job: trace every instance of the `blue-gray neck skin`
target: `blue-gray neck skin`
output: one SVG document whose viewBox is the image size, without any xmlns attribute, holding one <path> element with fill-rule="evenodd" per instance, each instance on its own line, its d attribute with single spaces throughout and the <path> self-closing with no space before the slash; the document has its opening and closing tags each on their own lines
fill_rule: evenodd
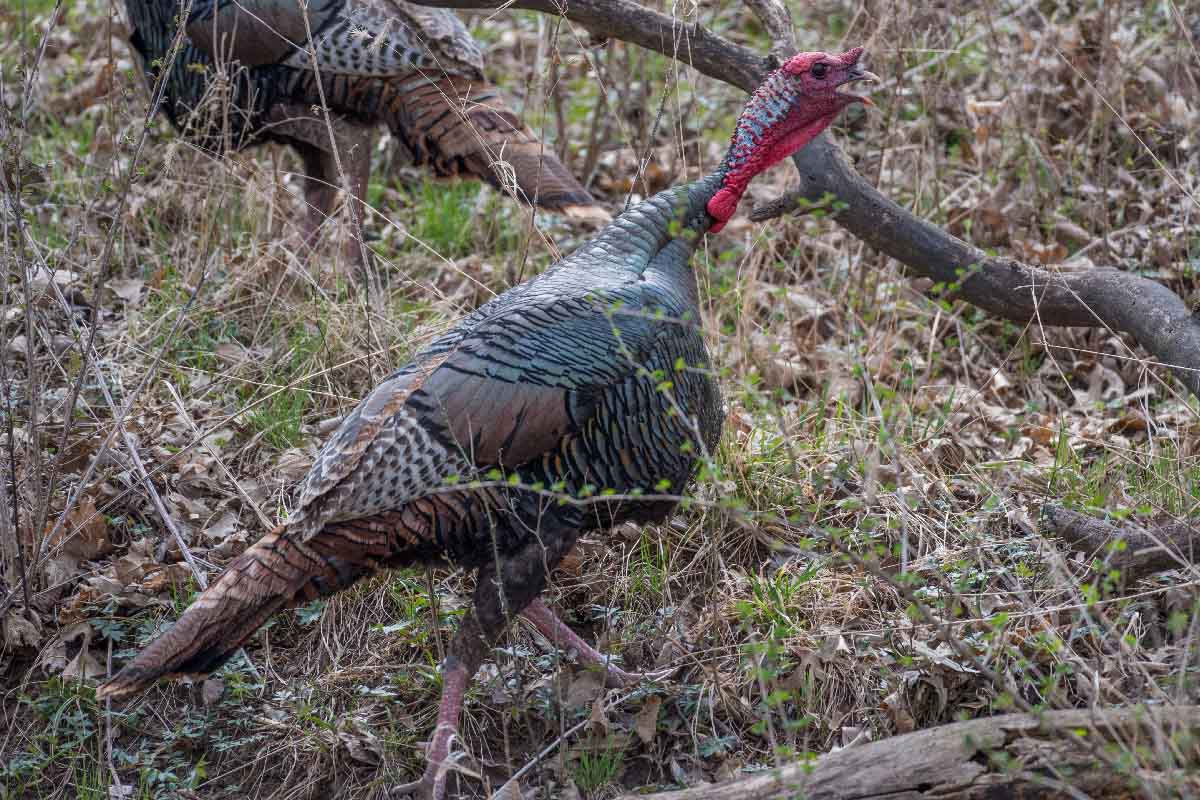
<svg viewBox="0 0 1200 800">
<path fill-rule="evenodd" d="M 713 221 L 706 209 L 707 202 L 720 190 L 725 173 L 723 167 L 714 172 L 693 182 L 664 190 L 632 206 L 621 214 L 580 249 L 589 251 L 594 248 L 616 254 L 622 254 L 631 249 L 642 257 L 652 257 L 675 239 L 684 240 L 689 244 L 688 253 L 694 250 L 703 234 L 707 232 Z"/>
</svg>

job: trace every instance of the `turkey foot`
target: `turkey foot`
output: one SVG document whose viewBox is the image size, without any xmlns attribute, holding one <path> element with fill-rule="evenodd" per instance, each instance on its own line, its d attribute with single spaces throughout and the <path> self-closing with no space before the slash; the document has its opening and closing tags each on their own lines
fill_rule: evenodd
<svg viewBox="0 0 1200 800">
<path fill-rule="evenodd" d="M 443 691 L 434 733 L 426 748 L 427 766 L 421 778 L 416 781 L 390 788 L 384 795 L 390 800 L 411 797 L 417 800 L 443 800 L 450 764 L 450 744 L 457 734 L 458 723 L 466 689 L 472 677 L 468 672 L 468 666 L 450 656 L 443 680 Z"/>
<path fill-rule="evenodd" d="M 603 668 L 606 673 L 606 687 L 611 688 L 622 688 L 631 686 L 641 682 L 661 680 L 672 671 L 667 669 L 654 672 L 638 673 L 626 671 L 612 664 L 610 657 L 599 652 L 580 637 L 560 619 L 539 597 L 531 602 L 520 614 L 528 620 L 550 641 L 561 649 L 574 649 L 580 660 L 586 664 Z"/>
</svg>

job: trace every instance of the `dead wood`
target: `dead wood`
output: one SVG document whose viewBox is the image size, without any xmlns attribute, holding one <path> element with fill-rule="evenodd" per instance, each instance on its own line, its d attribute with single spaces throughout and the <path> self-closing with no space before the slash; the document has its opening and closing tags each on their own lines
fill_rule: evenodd
<svg viewBox="0 0 1200 800">
<path fill-rule="evenodd" d="M 1200 531 L 1186 524 L 1173 522 L 1149 528 L 1131 525 L 1116 525 L 1056 506 L 1048 506 L 1043 509 L 1043 518 L 1053 533 L 1067 541 L 1073 548 L 1088 552 L 1092 558 L 1098 560 L 1104 570 L 1119 570 L 1122 580 L 1132 582 L 1158 572 L 1186 568 L 1196 563 L 1197 551 L 1200 547 Z"/>
<path fill-rule="evenodd" d="M 826 133 L 792 158 L 800 172 L 800 187 L 752 215 L 757 220 L 772 218 L 832 195 L 846 207 L 832 216 L 837 223 L 869 245 L 900 262 L 915 273 L 950 288 L 950 295 L 1006 319 L 1045 326 L 1105 327 L 1132 335 L 1159 363 L 1170 367 L 1193 394 L 1200 397 L 1200 324 L 1180 297 L 1160 283 L 1115 269 L 1100 268 L 1072 273 L 1043 269 L 1013 259 L 988 257 L 979 249 L 910 213 L 880 193 L 854 170 Z M 774 62 L 703 28 L 646 8 L 631 0 L 417 0 L 422 4 L 461 8 L 520 8 L 563 16 L 597 36 L 621 39 L 678 59 L 711 77 L 752 92 Z M 791 41 L 789 19 L 774 0 L 752 0 L 747 4 L 760 15 L 778 50 Z"/>
<path fill-rule="evenodd" d="M 1041 714 L 1015 714 L 946 725 L 826 754 L 814 762 L 797 763 L 721 783 L 649 795 L 627 795 L 622 800 L 648 796 L 660 800 L 761 800 L 803 797 L 808 800 L 972 800 L 1088 797 L 1094 800 L 1123 800 L 1136 797 L 1195 797 L 1200 789 L 1200 738 L 1200 706 L 1171 707 L 1137 706 L 1123 709 L 1054 711 Z"/>
</svg>

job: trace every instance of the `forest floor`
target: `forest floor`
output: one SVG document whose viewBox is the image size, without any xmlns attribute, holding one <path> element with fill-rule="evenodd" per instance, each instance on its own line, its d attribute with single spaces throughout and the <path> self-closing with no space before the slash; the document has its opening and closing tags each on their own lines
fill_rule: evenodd
<svg viewBox="0 0 1200 800">
<path fill-rule="evenodd" d="M 148 100 L 110 3 L 68 0 L 23 107 L 23 75 L 52 14 L 49 0 L 0 7 L 4 295 L 0 318 L 3 491 L 17 475 L 16 542 L 0 542 L 0 598 L 14 591 L 18 603 L 0 615 L 0 798 L 357 798 L 419 774 L 441 684 L 436 665 L 470 594 L 463 575 L 443 568 L 382 574 L 335 598 L 278 615 L 226 668 L 198 686 L 162 684 L 129 704 L 97 704 L 93 686 L 181 613 L 198 582 L 144 485 L 119 421 L 200 571 L 208 578 L 285 515 L 319 446 L 360 397 L 439 330 L 587 239 L 586 224 L 523 209 L 475 182 L 431 182 L 397 161 L 386 139 L 376 151 L 369 224 L 385 295 L 365 302 L 334 242 L 309 259 L 299 247 L 296 155 L 273 145 L 218 159 L 188 146 L 158 117 L 140 146 Z M 1092 568 L 1094 557 L 1041 534 L 1040 512 L 1048 502 L 1119 521 L 1193 520 L 1200 497 L 1200 420 L 1195 399 L 1126 337 L 1105 331 L 1017 326 L 955 301 L 854 240 L 820 211 L 759 225 L 741 215 L 696 255 L 708 334 L 728 408 L 723 440 L 683 506 L 667 523 L 586 537 L 558 571 L 548 598 L 574 628 L 629 668 L 670 670 L 661 681 L 614 692 L 519 623 L 469 692 L 461 739 L 479 796 L 528 764 L 520 784 L 528 797 L 589 798 L 714 781 L 791 759 L 1025 705 L 1048 709 L 1200 701 L 1198 575 L 1185 569 L 1130 583 Z M 877 110 L 850 109 L 832 131 L 862 173 L 914 213 L 990 250 L 1066 270 L 1109 265 L 1158 279 L 1192 299 L 1200 266 L 1200 59 L 1183 26 L 1200 12 L 1193 3 L 895 3 L 821 0 L 791 4 L 804 49 L 869 48 Z M 592 48 L 587 33 L 530 12 L 469 18 L 489 50 L 489 72 L 610 211 L 716 165 L 743 99 L 738 91 L 619 41 Z M 739 3 L 700 4 L 686 18 L 764 52 L 768 40 Z M 785 163 L 751 187 L 755 203 L 777 197 L 795 177 Z M 11 213 L 20 208 L 29 236 L 17 236 Z M 8 188 L 16 171 L 25 174 L 20 198 Z"/>
</svg>

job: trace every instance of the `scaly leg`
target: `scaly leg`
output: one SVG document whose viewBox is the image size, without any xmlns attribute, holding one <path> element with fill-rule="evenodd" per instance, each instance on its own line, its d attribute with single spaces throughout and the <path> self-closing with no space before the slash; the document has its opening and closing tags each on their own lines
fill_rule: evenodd
<svg viewBox="0 0 1200 800">
<path fill-rule="evenodd" d="M 451 643 L 443 669 L 444 686 L 435 730 L 427 748 L 427 766 L 420 780 L 392 788 L 387 795 L 391 798 L 410 796 L 424 800 L 442 800 L 445 795 L 451 742 L 456 735 L 465 692 L 486 656 L 495 646 L 513 618 L 527 608 L 544 589 L 549 573 L 574 544 L 579 527 L 554 525 L 552 531 L 543 523 L 542 535 L 511 555 L 501 557 L 499 563 L 489 562 L 480 568 L 471 610 L 464 617 Z"/>
<path fill-rule="evenodd" d="M 535 599 L 520 613 L 528 620 L 551 642 L 562 650 L 575 650 L 579 659 L 584 663 L 602 668 L 606 671 L 606 685 L 610 688 L 624 688 L 643 681 L 660 680 L 670 673 L 670 670 L 648 673 L 635 673 L 626 671 L 612 664 L 610 658 L 598 651 L 580 637 L 559 618 L 540 597 Z"/>
<path fill-rule="evenodd" d="M 296 148 L 301 157 L 304 173 L 303 190 L 308 208 L 303 226 L 305 244 L 311 251 L 319 240 L 322 227 L 333 213 L 336 199 L 342 185 L 327 124 L 302 105 L 277 105 L 271 111 L 268 131 Z M 345 171 L 354 208 L 352 217 L 355 221 L 353 235 L 344 246 L 343 253 L 350 262 L 365 265 L 362 254 L 370 252 L 360 247 L 366 210 L 365 200 L 371 169 L 371 155 L 374 132 L 371 127 L 335 117 L 330 123 L 338 156 Z"/>
</svg>

